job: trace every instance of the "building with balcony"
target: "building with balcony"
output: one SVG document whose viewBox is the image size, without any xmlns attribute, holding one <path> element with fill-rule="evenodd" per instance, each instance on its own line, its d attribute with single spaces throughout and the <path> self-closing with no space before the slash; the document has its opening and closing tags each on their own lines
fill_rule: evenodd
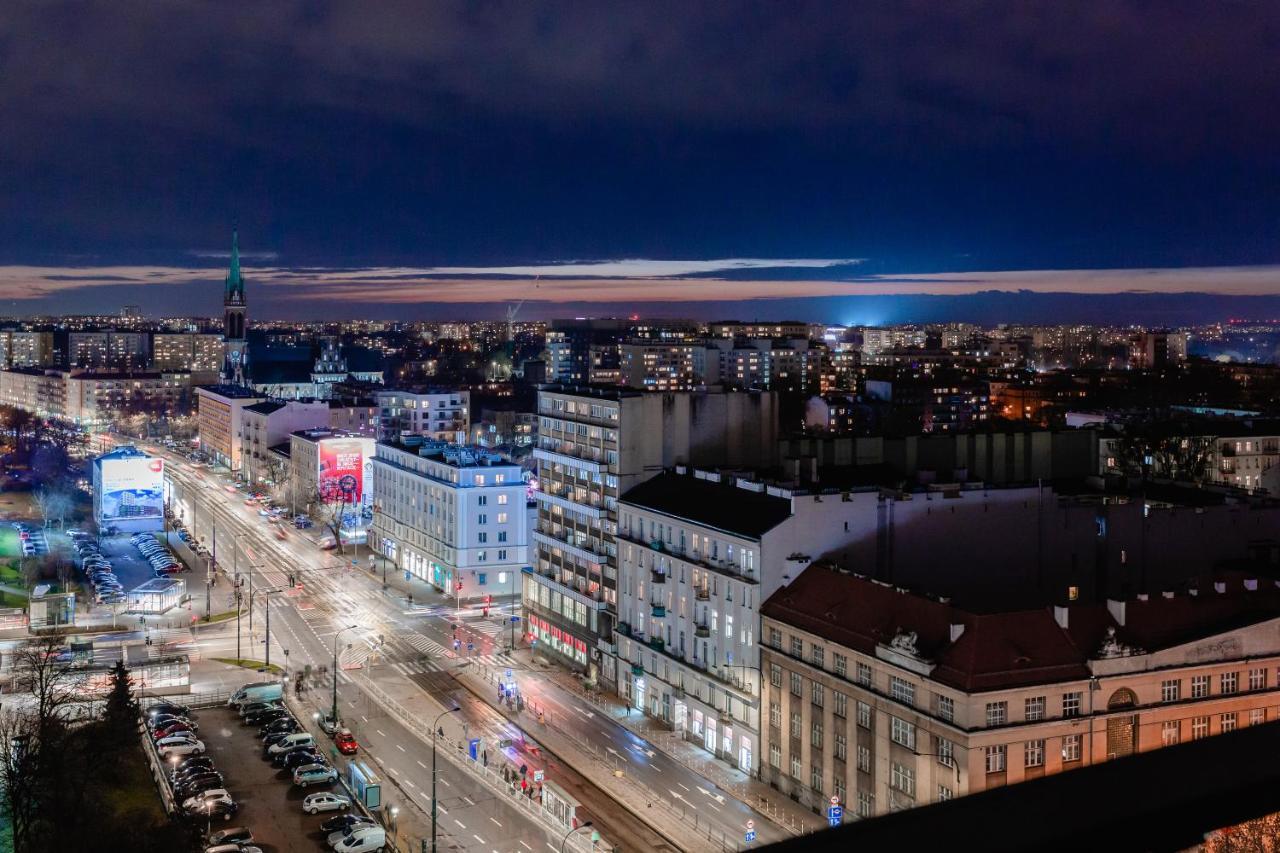
<svg viewBox="0 0 1280 853">
<path fill-rule="evenodd" d="M 772 394 L 707 392 L 670 393 L 584 387 L 553 386 L 538 392 L 538 439 L 533 452 L 538 465 L 539 506 L 532 567 L 525 579 L 524 598 L 535 637 L 565 662 L 614 687 L 617 669 L 613 664 L 617 592 L 617 503 L 623 493 L 671 465 L 694 462 L 746 466 L 774 459 L 778 404 Z"/>
<path fill-rule="evenodd" d="M 375 396 L 379 411 L 379 440 L 394 441 L 403 436 L 421 436 L 439 441 L 454 442 L 461 436 L 465 439 L 470 427 L 470 395 L 468 391 L 441 389 L 403 390 L 396 389 L 377 392 Z"/>
<path fill-rule="evenodd" d="M 240 470 L 242 446 L 241 442 L 243 413 L 245 408 L 263 402 L 266 398 L 242 386 L 230 385 L 215 385 L 196 388 L 198 432 L 200 449 L 216 463 L 236 472 Z"/>
<path fill-rule="evenodd" d="M 482 606 L 494 598 L 516 599 L 523 588 L 517 577 L 529 562 L 531 517 L 521 466 L 487 450 L 409 437 L 399 442 L 377 442 L 372 468 L 374 503 L 373 521 L 369 542 L 375 551 L 394 563 L 398 571 L 408 572 L 462 602 Z"/>
<path fill-rule="evenodd" d="M 761 663 L 764 675 L 761 779 L 817 811 L 833 797 L 846 806 L 849 819 L 870 817 L 1057 773 L 1277 719 L 1280 703 L 1280 592 L 1273 579 L 1235 573 L 1190 580 L 1178 590 L 1131 598 L 1025 609 L 969 609 L 947 600 L 814 564 L 761 605 Z"/>
<path fill-rule="evenodd" d="M 184 370 L 207 377 L 215 377 L 221 368 L 224 355 L 222 334 L 188 332 L 178 333 L 157 333 L 152 336 L 151 356 L 153 368 L 157 370 Z"/>
</svg>

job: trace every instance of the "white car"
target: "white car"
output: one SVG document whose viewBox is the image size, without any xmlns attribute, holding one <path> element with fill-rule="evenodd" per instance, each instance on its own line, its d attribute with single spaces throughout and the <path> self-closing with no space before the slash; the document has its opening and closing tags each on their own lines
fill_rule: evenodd
<svg viewBox="0 0 1280 853">
<path fill-rule="evenodd" d="M 199 755 L 205 753 L 205 746 L 203 742 L 197 739 L 166 738 L 156 745 L 159 753 L 163 757 L 178 755 Z"/>
<path fill-rule="evenodd" d="M 308 814 L 315 814 L 322 811 L 347 810 L 350 805 L 349 799 L 343 796 L 328 792 L 310 794 L 304 798 L 302 803 L 303 811 Z"/>
<path fill-rule="evenodd" d="M 182 808 L 188 811 L 205 808 L 207 803 L 224 802 L 229 805 L 235 802 L 227 789 L 221 788 L 214 788 L 206 791 L 183 802 Z"/>
</svg>

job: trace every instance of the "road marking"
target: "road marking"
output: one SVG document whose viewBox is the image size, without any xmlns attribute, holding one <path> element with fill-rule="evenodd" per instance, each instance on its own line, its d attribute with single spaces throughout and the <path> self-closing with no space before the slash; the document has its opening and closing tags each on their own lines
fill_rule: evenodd
<svg viewBox="0 0 1280 853">
<path fill-rule="evenodd" d="M 385 733 L 379 729 L 375 729 L 375 732 L 380 735 L 379 736 L 383 737 L 387 737 Z"/>
<path fill-rule="evenodd" d="M 681 783 L 676 783 L 687 792 L 691 792 L 690 788 Z"/>
<path fill-rule="evenodd" d="M 414 783 L 410 780 L 406 778 L 404 781 L 407 786 L 411 787 L 416 787 Z"/>
<path fill-rule="evenodd" d="M 396 744 L 397 748 L 402 752 L 406 752 L 405 748 L 401 745 L 400 744 Z"/>
<path fill-rule="evenodd" d="M 518 840 L 519 844 L 524 847 L 528 850 L 532 851 L 532 848 L 522 840 Z"/>
<path fill-rule="evenodd" d="M 491 822 L 492 822 L 499 827 L 502 827 L 502 825 L 499 821 L 492 817 L 490 817 Z"/>
<path fill-rule="evenodd" d="M 551 849 L 554 853 L 559 853 L 558 849 L 549 842 L 547 842 L 547 847 Z"/>
<path fill-rule="evenodd" d="M 448 813 L 445 807 L 441 805 L 438 805 L 437 807 L 439 811 L 443 814 L 448 815 Z"/>
<path fill-rule="evenodd" d="M 464 796 L 463 799 L 467 801 L 468 804 L 474 807 L 477 804 L 468 796 Z"/>
<path fill-rule="evenodd" d="M 477 834 L 473 834 L 473 838 L 474 838 L 482 845 L 486 843 L 483 838 L 482 838 Z"/>
<path fill-rule="evenodd" d="M 426 765 L 422 762 L 420 760 L 416 762 L 420 767 L 424 769 L 428 769 Z"/>
<path fill-rule="evenodd" d="M 365 723 L 367 724 L 369 722 L 367 717 L 361 716 L 361 720 Z"/>
<path fill-rule="evenodd" d="M 447 780 L 442 777 L 438 780 L 447 787 L 451 787 L 451 785 Z"/>
<path fill-rule="evenodd" d="M 454 819 L 458 826 L 464 830 L 466 829 L 466 826 L 460 821 L 456 819 Z"/>
<path fill-rule="evenodd" d="M 392 767 L 388 770 L 394 775 L 399 775 L 399 771 L 396 768 Z"/>
</svg>

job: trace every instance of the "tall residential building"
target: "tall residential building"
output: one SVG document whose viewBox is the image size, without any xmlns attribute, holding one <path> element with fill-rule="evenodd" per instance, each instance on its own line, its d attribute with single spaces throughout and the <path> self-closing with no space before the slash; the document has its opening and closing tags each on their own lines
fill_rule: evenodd
<svg viewBox="0 0 1280 853">
<path fill-rule="evenodd" d="M 1277 719 L 1276 687 L 1280 672 L 1280 595 L 1271 580 L 1226 573 L 1166 594 L 1023 610 L 967 610 L 941 598 L 813 565 L 761 606 L 761 663 L 765 681 L 761 779 L 818 812 L 835 796 L 851 819 L 870 817 L 1061 772 Z"/>
<path fill-rule="evenodd" d="M 461 601 L 482 605 L 490 598 L 516 598 L 521 592 L 517 577 L 528 561 L 530 518 L 521 466 L 481 448 L 446 444 L 417 438 L 398 442 L 378 442 L 373 462 L 374 518 L 369 541 L 374 550 L 394 562 L 398 571 L 406 571 Z"/>
<path fill-rule="evenodd" d="M 748 774 L 757 769 L 760 752 L 758 629 L 760 603 L 799 574 L 812 559 L 842 546 L 851 535 L 847 521 L 861 508 L 837 495 L 815 495 L 712 472 L 676 468 L 635 486 L 620 498 L 618 533 L 617 681 L 620 695 L 642 712 L 664 721 L 673 731 Z"/>
<path fill-rule="evenodd" d="M 200 449 L 216 463 L 238 473 L 242 464 L 242 451 L 243 417 L 244 409 L 267 399 L 242 386 L 234 385 L 215 385 L 196 388 L 198 433 Z"/>
<path fill-rule="evenodd" d="M 649 391 L 676 391 L 691 390 L 702 384 L 702 379 L 697 369 L 696 355 L 706 350 L 701 344 L 667 342 L 631 341 L 620 345 L 620 384 L 632 388 Z"/>
<path fill-rule="evenodd" d="M 603 666 L 606 658 L 612 660 L 617 601 L 617 501 L 623 493 L 671 465 L 694 462 L 743 466 L 767 464 L 776 456 L 777 402 L 773 395 L 713 392 L 647 393 L 632 390 L 554 386 L 538 392 L 539 433 L 533 456 L 538 460 L 539 506 L 537 529 L 533 535 L 537 556 L 524 582 L 527 628 L 542 646 L 571 665 L 614 683 L 614 666 Z"/>
<path fill-rule="evenodd" d="M 547 377 L 548 381 L 572 384 L 591 383 L 595 373 L 596 381 L 609 381 L 601 378 L 604 373 L 617 369 L 617 347 L 629 327 L 629 321 L 621 319 L 579 319 L 569 320 L 553 320 L 546 334 L 546 346 L 549 358 Z"/>
<path fill-rule="evenodd" d="M 459 432 L 465 438 L 470 426 L 470 396 L 468 391 L 441 389 L 393 390 L 378 391 L 375 396 L 379 409 L 380 420 L 378 437 L 382 440 L 394 440 L 406 435 L 422 436 L 443 441 L 456 441 Z"/>
<path fill-rule="evenodd" d="M 222 382 L 236 386 L 245 386 L 249 385 L 248 347 L 245 322 L 246 300 L 238 247 L 238 232 L 233 231 L 233 238 L 229 268 L 224 287 L 224 347 L 225 357 Z"/>
<path fill-rule="evenodd" d="M 189 332 L 184 333 L 155 333 L 152 339 L 152 365 L 155 370 L 183 370 L 216 378 L 224 359 L 222 335 Z"/>
<path fill-rule="evenodd" d="M 55 363 L 54 333 L 46 331 L 14 331 L 7 334 L 9 339 L 8 365 L 14 367 L 48 367 Z"/>
</svg>

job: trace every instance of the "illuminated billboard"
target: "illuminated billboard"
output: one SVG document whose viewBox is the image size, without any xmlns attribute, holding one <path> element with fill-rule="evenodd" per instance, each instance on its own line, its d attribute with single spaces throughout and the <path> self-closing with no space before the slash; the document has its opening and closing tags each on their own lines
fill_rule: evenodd
<svg viewBox="0 0 1280 853">
<path fill-rule="evenodd" d="M 335 437 L 320 440 L 319 445 L 317 485 L 322 500 L 332 503 L 362 504 L 366 498 L 365 487 L 368 480 L 366 469 L 372 461 L 374 443 L 371 439 L 355 437 Z"/>
<path fill-rule="evenodd" d="M 98 511 L 97 515 L 100 522 L 153 519 L 163 519 L 163 485 L 164 463 L 162 459 L 139 456 L 116 458 L 109 454 L 98 460 L 99 469 L 96 483 Z"/>
</svg>

